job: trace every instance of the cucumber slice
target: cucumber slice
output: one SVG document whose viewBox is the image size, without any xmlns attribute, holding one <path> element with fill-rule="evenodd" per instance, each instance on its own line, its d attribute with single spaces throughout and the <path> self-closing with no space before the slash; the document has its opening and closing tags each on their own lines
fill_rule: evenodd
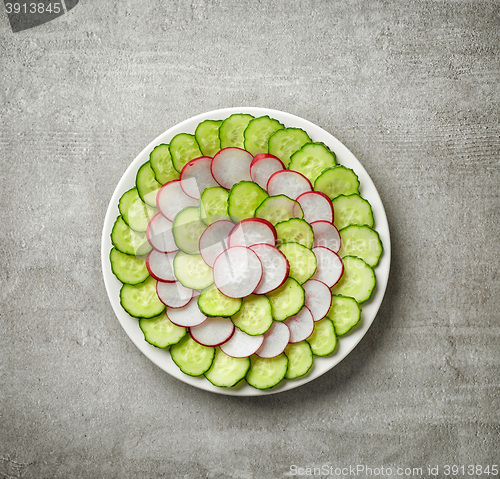
<svg viewBox="0 0 500 479">
<path fill-rule="evenodd" d="M 269 139 L 268 144 L 268 153 L 277 157 L 284 163 L 285 167 L 288 167 L 291 155 L 298 151 L 306 144 L 312 141 L 308 135 L 304 130 L 297 128 L 284 128 L 273 133 Z"/>
<path fill-rule="evenodd" d="M 162 185 L 157 181 L 153 170 L 151 167 L 151 163 L 148 161 L 140 167 L 137 173 L 136 180 L 136 184 L 137 190 L 141 199 L 148 205 L 155 208 L 157 207 L 156 198 L 158 192 Z"/>
<path fill-rule="evenodd" d="M 327 316 L 321 320 L 315 323 L 315 327 L 313 332 L 306 341 L 308 342 L 314 355 L 319 356 L 326 356 L 330 354 L 335 350 L 337 343 L 337 338 L 332 321 Z"/>
<path fill-rule="evenodd" d="M 273 322 L 271 304 L 268 298 L 263 295 L 255 295 L 253 294 L 244 298 L 242 302 L 241 309 L 231 318 L 234 325 L 247 334 L 254 336 L 263 334 L 270 328 Z"/>
<path fill-rule="evenodd" d="M 221 149 L 229 147 L 233 147 L 244 148 L 244 132 L 248 124 L 254 117 L 248 114 L 234 114 L 224 120 L 219 129 L 220 145 Z"/>
<path fill-rule="evenodd" d="M 279 195 L 266 198 L 255 211 L 255 217 L 267 220 L 272 224 L 275 225 L 281 222 L 286 221 L 294 217 L 303 218 L 303 212 L 300 204 L 284 195 Z"/>
<path fill-rule="evenodd" d="M 215 351 L 215 355 L 214 360 L 209 370 L 205 373 L 205 377 L 214 385 L 220 387 L 233 387 L 243 379 L 244 379 L 250 367 L 250 360 L 248 357 L 244 358 L 235 358 L 227 355 L 217 347 Z"/>
<path fill-rule="evenodd" d="M 138 232 L 145 232 L 147 228 L 148 224 L 151 219 L 157 212 L 156 208 L 153 208 L 142 201 L 138 193 L 137 188 L 132 188 L 123 194 L 119 201 L 119 209 L 123 219 L 130 228 Z"/>
<path fill-rule="evenodd" d="M 258 389 L 267 389 L 275 386 L 282 381 L 286 374 L 288 366 L 288 357 L 283 353 L 273 358 L 261 358 L 254 355 L 250 357 L 250 368 L 246 376 L 247 383 Z"/>
<path fill-rule="evenodd" d="M 326 169 L 314 182 L 314 189 L 327 195 L 331 199 L 333 199 L 340 195 L 344 195 L 359 194 L 359 179 L 352 169 L 340 165 L 335 167 Z"/>
<path fill-rule="evenodd" d="M 198 306 L 201 312 L 207 316 L 220 317 L 229 317 L 237 313 L 240 309 L 242 305 L 242 300 L 238 298 L 230 298 L 222 293 L 213 285 L 212 285 L 201 293 L 198 299 Z"/>
<path fill-rule="evenodd" d="M 300 342 L 288 344 L 284 352 L 288 359 L 288 368 L 285 377 L 287 379 L 294 379 L 305 375 L 311 368 L 313 364 L 313 354 L 310 345 L 305 340 Z"/>
<path fill-rule="evenodd" d="M 339 336 L 346 334 L 349 331 L 358 323 L 361 317 L 361 308 L 354 298 L 335 295 L 332 298 L 331 308 L 327 314 L 327 317 L 331 319 L 334 325 L 336 333 Z"/>
<path fill-rule="evenodd" d="M 183 251 L 179 251 L 174 258 L 174 273 L 176 277 L 181 283 L 185 287 L 198 290 L 202 290 L 214 283 L 212 269 L 205 262 L 200 255 L 193 255 L 187 254 Z"/>
<path fill-rule="evenodd" d="M 334 208 L 334 224 L 339 231 L 349 225 L 365 225 L 373 228 L 374 224 L 374 219 L 372 209 L 370 204 L 368 201 L 357 194 L 348 195 L 350 196 L 341 195 L 332 200 L 332 204 Z"/>
<path fill-rule="evenodd" d="M 266 295 L 269 299 L 271 303 L 272 315 L 275 320 L 282 321 L 296 314 L 301 310 L 305 303 L 305 293 L 303 288 L 295 279 L 288 277 L 284 284 L 275 290 Z"/>
<path fill-rule="evenodd" d="M 200 216 L 202 221 L 207 225 L 209 225 L 214 222 L 224 219 L 229 219 L 228 208 L 228 201 L 229 193 L 225 188 L 219 187 L 212 187 L 204 190 L 201 196 L 200 203 Z"/>
<path fill-rule="evenodd" d="M 284 254 L 288 261 L 290 266 L 289 277 L 293 278 L 300 284 L 305 283 L 308 279 L 312 277 L 316 270 L 317 266 L 317 260 L 315 254 L 308 248 L 298 243 L 283 243 L 278 249 Z"/>
<path fill-rule="evenodd" d="M 312 248 L 314 240 L 313 228 L 305 220 L 297 218 L 292 218 L 290 219 L 279 223 L 275 226 L 278 239 L 278 245 L 286 243 L 298 243 L 310 249 Z"/>
<path fill-rule="evenodd" d="M 238 222 L 244 219 L 253 218 L 256 210 L 260 205 L 268 196 L 267 192 L 255 183 L 248 181 L 241 181 L 232 187 L 228 199 L 228 211 L 233 221 Z"/>
<path fill-rule="evenodd" d="M 110 251 L 110 261 L 112 270 L 118 280 L 125 284 L 139 284 L 146 280 L 149 275 L 149 273 L 147 269 L 145 260 L 136 256 L 123 253 L 115 248 Z"/>
<path fill-rule="evenodd" d="M 173 324 L 165 313 L 162 314 L 153 318 L 141 318 L 139 321 L 139 325 L 144 335 L 146 341 L 153 346 L 163 349 L 169 346 L 177 343 L 186 335 L 187 329 Z"/>
<path fill-rule="evenodd" d="M 342 257 L 345 256 L 356 256 L 362 259 L 368 264 L 374 268 L 378 263 L 383 251 L 383 247 L 377 232 L 368 226 L 351 225 L 339 231 L 341 242 L 341 247 L 338 254 Z"/>
<path fill-rule="evenodd" d="M 150 163 L 156 179 L 162 185 L 170 181 L 179 179 L 180 173 L 174 168 L 168 144 L 160 144 L 154 148 L 150 154 Z"/>
<path fill-rule="evenodd" d="M 175 242 L 179 249 L 189 254 L 199 254 L 199 242 L 201 236 L 207 227 L 200 219 L 200 211 L 198 207 L 187 207 L 178 213 L 173 223 L 173 229 L 172 229 Z"/>
<path fill-rule="evenodd" d="M 198 343 L 189 335 L 185 335 L 179 342 L 170 347 L 170 351 L 172 359 L 182 372 L 191 376 L 200 376 L 210 369 L 213 362 L 215 354 L 215 348 L 204 346 Z"/>
<path fill-rule="evenodd" d="M 173 138 L 170 143 L 169 148 L 174 168 L 180 173 L 182 169 L 189 161 L 202 156 L 199 146 L 194 135 L 184 133 L 180 133 Z"/>
<path fill-rule="evenodd" d="M 165 310 L 165 306 L 159 299 L 156 292 L 156 280 L 149 276 L 144 282 L 134 285 L 124 284 L 121 289 L 120 294 L 120 301 L 123 308 L 132 316 L 139 318 L 151 318 L 159 315 Z"/>
<path fill-rule="evenodd" d="M 336 163 L 336 158 L 334 153 L 322 143 L 307 143 L 300 150 L 295 152 L 291 157 L 289 169 L 300 173 L 310 180 L 313 185 L 318 176 L 327 168 L 333 167 Z"/>
<path fill-rule="evenodd" d="M 205 120 L 198 125 L 195 131 L 195 137 L 198 144 L 203 155 L 206 156 L 212 157 L 221 149 L 220 146 L 219 129 L 222 123 L 222 120 Z"/>
<path fill-rule="evenodd" d="M 331 290 L 333 295 L 339 295 L 352 297 L 359 303 L 367 301 L 370 297 L 376 285 L 376 280 L 373 268 L 366 263 L 362 259 L 352 256 L 347 256 L 343 258 L 344 272 L 337 284 Z"/>
<path fill-rule="evenodd" d="M 251 153 L 254 156 L 260 153 L 268 153 L 268 141 L 272 134 L 285 127 L 278 120 L 270 118 L 269 116 L 263 116 L 251 120 L 244 132 L 244 149 Z"/>
<path fill-rule="evenodd" d="M 152 248 L 147 239 L 147 236 L 145 232 L 137 232 L 131 229 L 125 222 L 121 216 L 118 216 L 113 227 L 111 235 L 111 240 L 115 248 L 125 254 L 141 256 L 150 252 Z"/>
</svg>

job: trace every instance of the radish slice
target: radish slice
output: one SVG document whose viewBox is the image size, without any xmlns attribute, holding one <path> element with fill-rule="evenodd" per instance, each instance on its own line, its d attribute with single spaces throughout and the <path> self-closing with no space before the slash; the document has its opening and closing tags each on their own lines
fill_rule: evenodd
<svg viewBox="0 0 500 479">
<path fill-rule="evenodd" d="M 322 319 L 327 315 L 332 303 L 332 294 L 328 286 L 320 281 L 314 279 L 310 279 L 302 285 L 305 292 L 305 305 L 310 311 L 313 317 L 314 321 L 318 321 Z"/>
<path fill-rule="evenodd" d="M 218 346 L 230 339 L 234 332 L 235 326 L 229 318 L 219 317 L 209 317 L 199 325 L 190 328 L 191 337 L 197 342 L 202 345 L 210 347 Z"/>
<path fill-rule="evenodd" d="M 312 251 L 316 257 L 317 261 L 317 269 L 311 279 L 316 279 L 326 284 L 330 288 L 336 284 L 342 276 L 344 268 L 341 258 L 333 251 L 325 247 L 313 247 Z"/>
<path fill-rule="evenodd" d="M 257 254 L 249 248 L 238 246 L 229 248 L 218 256 L 214 263 L 213 270 L 214 281 L 217 287 L 224 295 L 234 298 L 242 298 L 251 294 L 258 285 L 262 277 L 263 268 Z"/>
<path fill-rule="evenodd" d="M 185 193 L 181 187 L 181 180 L 174 180 L 163 185 L 158 192 L 157 201 L 158 208 L 162 215 L 171 221 L 174 221 L 176 215 L 182 210 L 187 207 L 194 206 L 198 206 L 198 200 L 192 198 Z"/>
<path fill-rule="evenodd" d="M 156 289 L 158 297 L 162 303 L 171 308 L 181 308 L 187 305 L 191 300 L 193 296 L 193 290 L 182 285 L 179 281 L 173 282 L 157 282 L 157 285 Z"/>
<path fill-rule="evenodd" d="M 211 165 L 211 173 L 219 185 L 229 190 L 235 184 L 244 180 L 251 181 L 250 170 L 250 165 L 253 159 L 253 156 L 245 150 L 234 147 L 229 147 L 219 151 L 212 160 Z"/>
<path fill-rule="evenodd" d="M 280 159 L 273 155 L 265 153 L 260 153 L 255 156 L 250 166 L 250 174 L 252 181 L 256 183 L 264 189 L 267 189 L 267 184 L 269 179 L 272 174 L 278 171 L 285 170 L 285 166 Z"/>
<path fill-rule="evenodd" d="M 150 221 L 147 228 L 147 238 L 152 247 L 156 250 L 163 253 L 172 252 L 178 249 L 174 239 L 172 229 L 173 223 L 161 214 L 157 213 Z"/>
<path fill-rule="evenodd" d="M 234 333 L 228 341 L 220 345 L 220 349 L 229 356 L 236 358 L 248 357 L 255 353 L 261 346 L 264 340 L 264 335 L 251 336 L 237 328 L 235 328 Z"/>
<path fill-rule="evenodd" d="M 290 343 L 294 343 L 302 341 L 309 337 L 312 333 L 314 329 L 314 322 L 313 317 L 311 313 L 308 308 L 304 306 L 299 313 L 285 320 L 284 322 L 288 327 L 290 331 Z"/>
<path fill-rule="evenodd" d="M 274 321 L 269 330 L 264 333 L 264 340 L 262 346 L 257 350 L 255 354 L 262 358 L 272 358 L 277 356 L 283 352 L 290 340 L 290 330 L 284 322 Z"/>
<path fill-rule="evenodd" d="M 201 193 L 207 188 L 218 185 L 211 173 L 211 166 L 212 158 L 204 156 L 206 157 L 200 157 L 190 161 L 184 166 L 180 174 L 181 187 L 186 194 L 191 197 L 196 199 L 200 199 Z"/>
<path fill-rule="evenodd" d="M 254 291 L 255 294 L 264 294 L 274 290 L 283 284 L 288 276 L 290 267 L 288 261 L 283 253 L 273 246 L 266 244 L 258 244 L 250 247 L 257 255 L 261 262 L 263 269 L 262 279 Z"/>
<path fill-rule="evenodd" d="M 228 240 L 228 244 L 230 247 L 237 246 L 246 246 L 248 247 L 257 244 L 268 244 L 272 246 L 275 246 L 277 238 L 276 230 L 270 222 L 264 219 L 256 218 L 251 218 L 243 220 L 237 224 L 231 232 Z"/>
<path fill-rule="evenodd" d="M 148 255 L 146 259 L 146 266 L 151 276 L 158 281 L 167 282 L 173 282 L 177 280 L 174 273 L 173 261 L 177 252 L 166 253 L 162 253 L 155 250 L 152 250 Z"/>
<path fill-rule="evenodd" d="M 341 245 L 341 240 L 339 232 L 335 226 L 331 223 L 326 221 L 318 221 L 310 223 L 310 224 L 313 229 L 314 239 L 313 247 L 324 247 L 338 253 Z"/>
<path fill-rule="evenodd" d="M 234 223 L 228 220 L 221 220 L 215 222 L 208 226 L 201 236 L 199 242 L 199 247 L 200 253 L 203 259 L 208 266 L 213 267 L 215 260 L 221 253 L 227 249 L 227 241 L 229 234 L 234 227 Z"/>
<path fill-rule="evenodd" d="M 328 196 L 323 193 L 314 191 L 304 193 L 297 198 L 297 201 L 301 206 L 304 213 L 304 219 L 309 223 L 317 221 L 327 221 L 333 224 L 334 216 L 334 212 L 332 203 Z"/>
<path fill-rule="evenodd" d="M 198 306 L 197 301 L 190 301 L 187 305 L 182 308 L 174 309 L 167 309 L 167 315 L 171 322 L 179 326 L 184 327 L 193 327 L 203 323 L 207 318 L 199 309 Z"/>
<path fill-rule="evenodd" d="M 267 183 L 267 191 L 270 196 L 276 196 L 282 194 L 294 200 L 303 193 L 312 191 L 313 189 L 309 180 L 304 176 L 298 172 L 287 170 L 283 170 L 272 174 Z"/>
</svg>

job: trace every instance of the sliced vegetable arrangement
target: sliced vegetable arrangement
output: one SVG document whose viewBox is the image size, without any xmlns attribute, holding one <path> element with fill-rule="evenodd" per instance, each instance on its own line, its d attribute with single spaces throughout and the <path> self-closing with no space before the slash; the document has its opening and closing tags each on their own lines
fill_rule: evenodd
<svg viewBox="0 0 500 479">
<path fill-rule="evenodd" d="M 198 124 L 194 134 L 183 132 L 174 136 L 169 143 L 156 146 L 150 153 L 150 160 L 138 169 L 135 187 L 124 193 L 119 202 L 119 215 L 112 230 L 111 270 L 121 283 L 120 302 L 126 312 L 137 319 L 145 340 L 155 347 L 165 349 L 182 372 L 191 376 L 203 376 L 215 386 L 229 388 L 244 381 L 255 388 L 264 389 L 305 376 L 314 366 L 314 357 L 334 354 L 339 337 L 355 328 L 361 317 L 362 303 L 369 300 L 376 285 L 375 269 L 383 252 L 383 246 L 375 227 L 371 204 L 361 195 L 359 178 L 353 170 L 338 164 L 335 153 L 322 143 L 314 142 L 305 130 L 285 125 L 270 117 L 236 113 L 223 120 L 206 120 Z"/>
</svg>

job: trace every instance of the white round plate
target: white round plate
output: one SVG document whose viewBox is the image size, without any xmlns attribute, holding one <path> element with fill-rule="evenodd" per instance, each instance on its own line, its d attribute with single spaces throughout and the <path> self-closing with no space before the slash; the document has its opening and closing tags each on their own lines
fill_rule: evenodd
<svg viewBox="0 0 500 479">
<path fill-rule="evenodd" d="M 391 250 L 389 229 L 386 214 L 380 197 L 370 177 L 358 160 L 339 140 L 315 124 L 294 115 L 271 109 L 247 107 L 216 110 L 198 115 L 175 125 L 150 143 L 135 159 L 129 166 L 119 182 L 110 201 L 104 224 L 101 245 L 101 255 L 104 280 L 108 295 L 114 311 L 124 330 L 140 351 L 164 371 L 184 382 L 201 389 L 221 394 L 237 396 L 256 396 L 272 394 L 289 390 L 303 385 L 322 375 L 334 367 L 353 350 L 363 337 L 372 323 L 382 302 L 389 276 Z M 112 272 L 109 259 L 109 253 L 112 248 L 110 236 L 115 220 L 119 214 L 118 203 L 123 193 L 135 186 L 136 173 L 141 165 L 149 160 L 149 155 L 153 148 L 162 143 L 168 144 L 177 133 L 194 133 L 198 124 L 207 119 L 224 119 L 235 113 L 247 113 L 257 117 L 267 115 L 277 119 L 287 127 L 296 127 L 305 130 L 313 141 L 322 142 L 335 152 L 338 163 L 354 170 L 360 181 L 360 194 L 371 203 L 375 220 L 375 227 L 383 244 L 384 251 L 379 263 L 375 269 L 377 284 L 370 300 L 362 304 L 362 317 L 360 323 L 347 334 L 339 338 L 336 351 L 330 357 L 315 357 L 313 366 L 307 375 L 299 379 L 282 381 L 279 385 L 269 390 L 257 390 L 243 381 L 234 388 L 222 388 L 216 387 L 203 377 L 192 377 L 182 373 L 172 360 L 168 351 L 156 348 L 146 342 L 136 319 L 128 315 L 120 304 L 120 292 L 121 284 Z M 124 357 L 123 366 L 127 367 L 128 362 Z"/>
</svg>

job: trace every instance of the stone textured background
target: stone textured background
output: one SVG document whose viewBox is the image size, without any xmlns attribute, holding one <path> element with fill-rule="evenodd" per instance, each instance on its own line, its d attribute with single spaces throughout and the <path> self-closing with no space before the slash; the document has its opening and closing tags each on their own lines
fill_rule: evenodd
<svg viewBox="0 0 500 479">
<path fill-rule="evenodd" d="M 170 0 L 82 0 L 74 10 L 52 22 L 14 35 L 5 14 L 0 12 L 0 249 L 3 260 L 0 269 L 1 367 L 0 478 L 279 478 L 291 476 L 290 466 L 350 465 L 424 467 L 424 474 L 397 477 L 428 477 L 427 465 L 440 465 L 440 478 L 445 464 L 496 464 L 500 463 L 499 338 L 499 203 L 500 95 L 499 86 L 500 4 L 493 0 L 274 1 Z M 358 347 L 331 372 L 300 389 L 264 398 L 233 398 L 196 390 L 160 371 L 133 346 L 114 316 L 105 291 L 100 268 L 100 237 L 106 208 L 116 184 L 134 157 L 156 136 L 183 119 L 208 110 L 239 105 L 276 108 L 304 117 L 331 132 L 353 151 L 374 180 L 385 205 L 391 229 L 394 256 L 388 290 L 377 319 Z"/>
</svg>

